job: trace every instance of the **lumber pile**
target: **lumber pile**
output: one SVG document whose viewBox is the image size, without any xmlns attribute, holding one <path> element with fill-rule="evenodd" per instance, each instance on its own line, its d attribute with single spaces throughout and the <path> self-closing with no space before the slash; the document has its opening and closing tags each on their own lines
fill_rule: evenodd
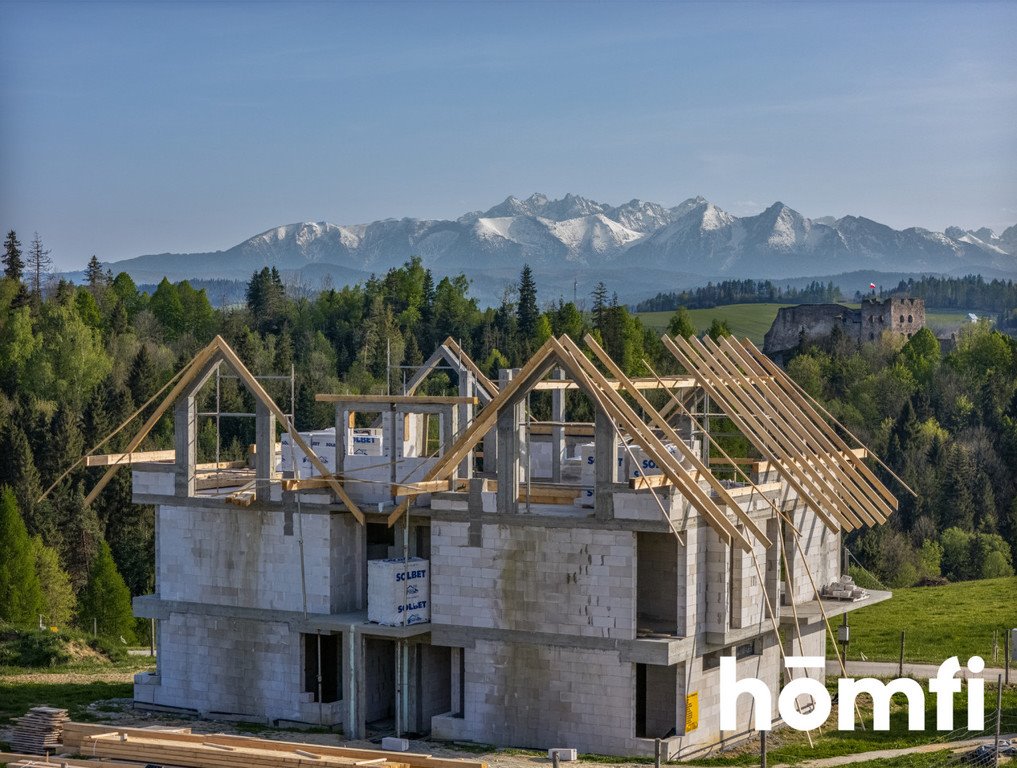
<svg viewBox="0 0 1017 768">
<path fill-rule="evenodd" d="M 210 741 L 192 743 L 164 738 L 143 737 L 118 733 L 85 736 L 82 752 L 87 755 L 160 764 L 170 764 L 187 768 L 302 768 L 313 765 L 325 768 L 354 768 L 359 766 L 374 765 L 395 768 L 400 763 L 387 763 L 385 759 L 359 760 L 352 758 L 327 756 L 315 751 L 313 745 L 305 745 L 306 749 L 231 746 Z"/>
<path fill-rule="evenodd" d="M 69 719 L 68 710 L 39 706 L 31 709 L 25 716 L 14 719 L 15 726 L 11 742 L 13 749 L 24 753 L 41 755 L 55 752 L 60 747 L 63 726 Z"/>
<path fill-rule="evenodd" d="M 64 748 L 67 752 L 109 759 L 128 760 L 143 763 L 170 764 L 187 768 L 248 768 L 284 766 L 330 766 L 394 768 L 487 768 L 487 764 L 481 761 L 441 758 L 419 753 L 400 753 L 297 742 L 287 742 L 244 736 L 167 731 L 121 727 L 114 729 L 109 725 L 69 722 L 64 727 Z"/>
</svg>

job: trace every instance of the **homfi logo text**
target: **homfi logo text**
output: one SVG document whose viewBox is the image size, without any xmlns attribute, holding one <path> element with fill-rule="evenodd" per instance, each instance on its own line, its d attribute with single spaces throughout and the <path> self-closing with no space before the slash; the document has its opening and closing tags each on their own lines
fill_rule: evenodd
<svg viewBox="0 0 1017 768">
<path fill-rule="evenodd" d="M 839 678 L 837 689 L 839 706 L 837 723 L 839 731 L 855 730 L 855 700 L 859 694 L 870 694 L 873 704 L 873 730 L 885 731 L 890 729 L 890 701 L 895 694 L 902 694 L 907 698 L 908 728 L 913 731 L 925 730 L 925 691 L 919 682 L 910 678 L 897 678 L 885 682 L 875 678 Z M 740 695 L 748 695 L 753 699 L 754 730 L 771 730 L 772 694 L 767 684 L 756 678 L 737 679 L 735 656 L 725 656 L 720 659 L 720 730 L 725 731 L 737 730 L 737 702 Z M 804 672 L 802 677 L 790 681 L 780 692 L 778 698 L 778 711 L 782 720 L 796 730 L 811 731 L 825 724 L 832 710 L 831 696 L 822 680 L 806 677 Z M 955 676 L 962 668 L 955 655 L 941 664 L 935 677 L 929 681 L 929 692 L 936 695 L 936 731 L 954 731 L 954 696 L 961 691 L 962 681 Z M 968 682 L 967 730 L 974 731 L 984 730 L 984 680 L 972 677 Z M 785 664 L 789 670 L 825 670 L 826 658 L 818 657 L 786 657 Z M 975 656 L 968 659 L 967 670 L 977 676 L 985 669 L 982 657 Z M 814 704 L 808 712 L 801 712 L 798 703 L 800 697 L 809 697 Z"/>
</svg>

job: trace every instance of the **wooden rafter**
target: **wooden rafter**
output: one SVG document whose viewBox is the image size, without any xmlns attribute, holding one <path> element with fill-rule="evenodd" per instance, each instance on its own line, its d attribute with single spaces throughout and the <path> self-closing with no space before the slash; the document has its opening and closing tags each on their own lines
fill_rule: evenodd
<svg viewBox="0 0 1017 768">
<path fill-rule="evenodd" d="M 690 463 L 699 477 L 704 478 L 724 504 L 728 506 L 754 536 L 768 548 L 773 545 L 767 536 L 733 498 L 726 487 L 710 472 L 708 468 L 688 445 L 674 430 L 652 405 L 638 388 L 631 386 L 632 382 L 596 341 L 593 336 L 588 334 L 584 339 L 586 344 L 600 361 L 638 404 L 653 426 L 660 430 L 664 436 L 678 448 L 684 459 Z"/>
<path fill-rule="evenodd" d="M 636 444 L 640 446 L 690 503 L 703 517 L 726 543 L 734 542 L 747 551 L 751 551 L 751 544 L 740 530 L 726 517 L 723 511 L 699 485 L 697 479 L 690 474 L 666 448 L 649 427 L 643 422 L 606 378 L 592 363 L 570 338 L 562 336 L 561 345 L 579 370 L 573 374 L 575 379 L 584 383 L 584 389 L 592 390 L 609 417 L 621 424 Z"/>
<path fill-rule="evenodd" d="M 835 504 L 828 510 L 831 505 L 821 490 L 813 485 L 809 479 L 800 477 L 791 468 L 795 464 L 784 452 L 775 448 L 757 432 L 756 427 L 741 416 L 741 412 L 735 409 L 733 405 L 727 405 L 726 410 L 728 415 L 735 424 L 768 460 L 783 467 L 781 474 L 805 502 L 828 528 L 835 531 L 842 527 L 850 530 L 856 527 L 849 519 L 845 518 Z M 723 405 L 733 398 L 722 398 L 714 375 L 707 366 L 694 362 L 695 351 L 687 341 L 679 337 L 674 340 L 665 335 L 661 338 L 665 346 L 688 371 L 696 376 L 704 390 L 719 404 Z M 676 343 L 684 345 L 679 347 Z"/>
<path fill-rule="evenodd" d="M 233 370 L 253 396 L 269 410 L 281 424 L 289 425 L 289 419 L 221 336 L 216 336 L 214 340 L 201 350 L 185 368 L 183 374 L 166 397 L 157 407 L 128 444 L 124 455 L 133 454 L 165 413 L 188 389 L 199 375 L 217 361 L 226 362 Z M 303 439 L 296 430 L 290 430 L 294 442 L 304 453 L 310 462 L 327 481 L 328 485 L 360 523 L 364 523 L 363 513 Z M 107 484 L 120 464 L 112 464 L 85 499 L 85 504 L 91 504 Z"/>
<path fill-rule="evenodd" d="M 788 377 L 749 342 L 672 339 L 664 336 L 664 345 L 699 382 L 766 459 L 795 489 L 804 501 L 828 526 L 848 529 L 883 522 L 897 507 L 897 500 L 861 460 L 803 398 Z"/>
</svg>

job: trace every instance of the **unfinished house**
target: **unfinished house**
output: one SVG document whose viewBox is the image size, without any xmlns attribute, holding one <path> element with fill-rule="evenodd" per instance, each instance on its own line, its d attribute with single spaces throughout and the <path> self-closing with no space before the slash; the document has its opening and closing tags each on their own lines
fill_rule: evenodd
<svg viewBox="0 0 1017 768">
<path fill-rule="evenodd" d="M 862 592 L 841 579 L 841 532 L 883 522 L 897 501 L 803 392 L 749 342 L 663 339 L 685 373 L 630 380 L 590 337 L 583 349 L 566 337 L 550 339 L 524 366 L 490 381 L 449 338 L 397 396 L 318 395 L 335 408 L 335 422 L 316 433 L 299 433 L 223 340 L 217 339 L 183 372 L 160 411 L 173 408 L 176 444 L 173 457 L 124 454 L 117 461 L 132 463 L 134 501 L 156 505 L 156 593 L 135 599 L 136 614 L 157 620 L 158 670 L 136 677 L 137 705 L 227 718 L 334 725 L 351 738 L 384 734 L 429 734 L 438 739 L 621 755 L 652 755 L 658 737 L 668 758 L 692 756 L 735 742 L 750 733 L 751 700 L 741 698 L 737 731 L 719 731 L 719 659 L 736 656 L 739 677 L 760 677 L 776 692 L 789 675 L 784 655 L 823 655 L 831 618 L 890 595 Z M 222 368 L 239 377 L 256 400 L 257 441 L 249 468 L 199 465 L 195 452 L 200 392 Z M 437 365 L 450 368 L 460 390 L 455 397 L 416 396 L 419 385 Z M 716 440 L 719 424 L 746 437 L 757 456 L 729 456 Z M 571 404 L 583 400 L 593 421 L 570 421 Z M 542 421 L 533 417 L 534 400 L 549 404 Z"/>
</svg>

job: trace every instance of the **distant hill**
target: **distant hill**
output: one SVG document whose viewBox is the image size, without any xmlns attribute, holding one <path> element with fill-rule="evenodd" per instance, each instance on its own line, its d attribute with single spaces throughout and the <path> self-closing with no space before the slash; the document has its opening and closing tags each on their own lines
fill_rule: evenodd
<svg viewBox="0 0 1017 768">
<path fill-rule="evenodd" d="M 699 196 L 670 207 L 635 199 L 618 207 L 570 194 L 555 201 L 537 193 L 524 200 L 511 197 L 488 210 L 468 213 L 454 220 L 388 219 L 354 226 L 310 221 L 271 228 L 225 251 L 184 254 L 149 254 L 108 265 L 115 271 L 127 271 L 139 283 L 186 279 L 245 279 L 264 266 L 276 266 L 288 280 L 313 288 L 329 281 L 335 285 L 359 282 L 419 255 L 436 276 L 465 272 L 474 282 L 474 295 L 495 301 L 527 262 L 533 269 L 544 299 L 571 297 L 574 289 L 585 297 L 600 279 L 627 301 L 661 290 L 698 285 L 723 277 L 786 278 L 857 271 L 908 274 L 938 273 L 952 275 L 979 272 L 987 276 L 1017 276 L 1017 224 L 998 235 L 985 228 L 970 232 L 950 227 L 944 234 L 920 228 L 897 229 L 857 216 L 809 219 L 779 201 L 756 216 L 736 217 Z"/>
</svg>

